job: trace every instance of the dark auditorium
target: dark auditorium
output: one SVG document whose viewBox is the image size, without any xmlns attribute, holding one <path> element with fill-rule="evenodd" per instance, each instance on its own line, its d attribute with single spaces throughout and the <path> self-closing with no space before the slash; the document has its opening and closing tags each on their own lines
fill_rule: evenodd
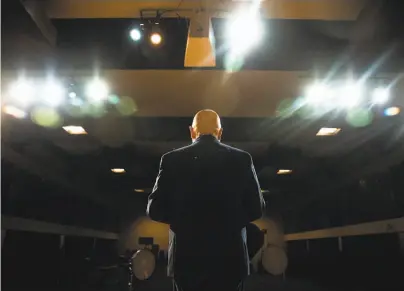
<svg viewBox="0 0 404 291">
<path fill-rule="evenodd" d="M 1 10 L 1 290 L 9 291 L 404 291 L 404 1 L 395 0 L 10 0 L 2 0 Z"/>
</svg>

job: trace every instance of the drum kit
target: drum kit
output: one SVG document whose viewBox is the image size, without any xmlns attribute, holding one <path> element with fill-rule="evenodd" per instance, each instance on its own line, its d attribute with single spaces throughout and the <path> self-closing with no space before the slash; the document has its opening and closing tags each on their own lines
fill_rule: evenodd
<svg viewBox="0 0 404 291">
<path fill-rule="evenodd" d="M 99 291 L 103 288 L 109 288 L 106 286 L 115 286 L 115 289 L 133 291 L 136 283 L 149 279 L 155 271 L 156 265 L 156 258 L 152 251 L 146 248 L 135 251 L 129 250 L 125 252 L 125 254 L 119 256 L 119 260 L 116 264 L 96 267 L 96 270 L 104 273 L 104 275 L 99 276 L 95 275 L 95 285 Z M 103 273 L 94 273 L 98 275 Z"/>
<path fill-rule="evenodd" d="M 121 263 L 115 267 L 124 267 L 127 274 L 127 291 L 134 291 L 134 283 L 147 280 L 153 275 L 156 267 L 156 257 L 150 248 L 146 247 L 143 249 L 132 251 L 128 250 L 125 255 L 121 255 Z M 288 264 L 287 256 L 284 248 L 266 243 L 266 238 L 260 249 L 260 259 L 263 269 L 270 274 L 276 276 L 284 274 Z"/>
<path fill-rule="evenodd" d="M 281 275 L 285 273 L 288 263 L 288 259 L 285 250 L 281 247 L 273 244 L 267 243 L 267 236 L 268 234 L 266 230 L 261 230 L 255 225 L 251 223 L 247 228 L 247 243 L 250 236 L 251 239 L 258 239 L 257 233 L 262 232 L 264 237 L 259 240 L 259 245 L 255 245 L 252 243 L 248 244 L 248 248 L 255 248 L 250 250 L 249 251 L 250 255 L 250 259 L 256 255 L 259 256 L 259 260 L 262 265 L 263 269 L 268 273 L 275 276 Z M 257 249 L 260 244 L 262 246 L 258 249 Z"/>
<path fill-rule="evenodd" d="M 120 257 L 125 261 L 120 265 L 126 268 L 128 275 L 128 281 L 127 283 L 128 291 L 133 291 L 134 287 L 133 285 L 135 280 L 143 281 L 149 279 L 152 275 L 155 269 L 156 265 L 156 259 L 154 255 L 150 250 L 146 249 L 140 249 L 142 250 L 132 251 L 128 254 Z"/>
</svg>

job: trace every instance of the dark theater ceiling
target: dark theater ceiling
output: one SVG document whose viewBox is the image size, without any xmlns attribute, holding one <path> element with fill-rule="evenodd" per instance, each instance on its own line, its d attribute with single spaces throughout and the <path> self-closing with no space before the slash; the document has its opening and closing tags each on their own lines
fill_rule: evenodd
<svg viewBox="0 0 404 291">
<path fill-rule="evenodd" d="M 299 95 L 305 79 L 336 71 L 335 75 L 345 75 L 348 69 L 360 75 L 372 69 L 372 77 L 382 76 L 397 83 L 393 105 L 404 107 L 404 84 L 400 77 L 404 59 L 403 36 L 404 18 L 400 17 L 398 1 L 368 1 L 355 19 L 335 19 L 328 21 L 312 19 L 267 19 L 265 25 L 270 33 L 257 51 L 246 58 L 243 69 L 228 80 L 224 68 L 224 59 L 219 54 L 216 68 L 197 70 L 184 69 L 184 57 L 187 38 L 187 20 L 173 18 L 165 20 L 163 28 L 167 37 L 167 44 L 159 50 L 131 44 L 126 37 L 128 27 L 140 19 L 112 18 L 51 19 L 57 31 L 56 46 L 49 45 L 19 1 L 2 1 L 2 83 L 7 84 L 24 68 L 28 74 L 37 77 L 50 70 L 65 79 L 85 80 L 96 69 L 109 81 L 115 93 L 120 97 L 130 97 L 134 111 L 125 116 L 107 108 L 101 115 L 72 116 L 62 110 L 59 126 L 47 127 L 36 124 L 28 118 L 19 120 L 2 114 L 2 167 L 9 184 L 19 180 L 10 176 L 21 170 L 42 178 L 42 183 L 52 183 L 60 187 L 51 194 L 58 195 L 58 191 L 72 197 L 86 197 L 117 213 L 143 212 L 147 195 L 153 185 L 161 154 L 189 143 L 188 127 L 195 112 L 203 108 L 213 108 L 223 116 L 224 142 L 249 151 L 253 156 L 261 184 L 267 199 L 273 202 L 269 212 L 300 211 L 313 201 L 344 189 L 353 184 L 361 183 L 373 175 L 387 171 L 404 161 L 404 125 L 403 114 L 386 118 L 377 109 L 366 126 L 356 127 L 347 122 L 344 114 L 326 115 L 308 118 L 297 115 L 282 116 L 280 107 L 283 102 Z M 218 48 L 223 45 L 223 19 L 214 19 L 213 26 Z M 80 125 L 87 131 L 87 135 L 70 135 L 61 128 L 67 125 Z M 341 132 L 334 136 L 319 137 L 315 134 L 323 127 L 341 128 Z M 291 169 L 292 174 L 278 175 L 278 169 Z M 124 168 L 127 173 L 117 174 L 110 171 L 114 168 Z M 27 196 L 40 197 L 42 193 L 31 193 Z"/>
</svg>

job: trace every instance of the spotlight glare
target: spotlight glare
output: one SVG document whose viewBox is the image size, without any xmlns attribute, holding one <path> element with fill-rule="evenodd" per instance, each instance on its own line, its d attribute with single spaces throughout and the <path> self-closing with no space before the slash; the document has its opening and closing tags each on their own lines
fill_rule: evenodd
<svg viewBox="0 0 404 291">
<path fill-rule="evenodd" d="M 74 92 L 70 92 L 69 95 L 70 98 L 76 98 L 77 96 L 78 95 Z"/>
<path fill-rule="evenodd" d="M 342 87 L 339 98 L 340 105 L 344 107 L 353 107 L 357 105 L 361 100 L 362 99 L 364 90 L 361 84 L 348 84 L 343 87 Z"/>
<path fill-rule="evenodd" d="M 384 114 L 387 116 L 394 116 L 398 115 L 401 111 L 399 107 L 389 107 L 384 110 Z"/>
<path fill-rule="evenodd" d="M 158 33 L 154 33 L 150 36 L 150 40 L 153 45 L 159 45 L 162 41 L 162 36 Z"/>
<path fill-rule="evenodd" d="M 375 104 L 383 104 L 387 102 L 389 98 L 390 93 L 388 89 L 386 88 L 375 88 L 372 95 L 372 102 Z"/>
<path fill-rule="evenodd" d="M 9 91 L 9 95 L 13 100 L 11 101 L 15 101 L 23 105 L 28 105 L 33 101 L 35 94 L 35 89 L 33 85 L 29 82 L 24 80 L 19 80 L 12 84 L 11 85 Z"/>
<path fill-rule="evenodd" d="M 87 97 L 92 100 L 97 102 L 102 101 L 107 99 L 109 91 L 108 85 L 105 82 L 98 79 L 95 79 L 87 85 L 86 92 Z"/>
<path fill-rule="evenodd" d="M 130 32 L 130 36 L 133 41 L 139 41 L 141 38 L 141 31 L 140 33 L 139 29 L 132 29 Z"/>
<path fill-rule="evenodd" d="M 237 55 L 244 54 L 245 52 L 259 44 L 262 38 L 263 32 L 263 27 L 262 23 L 259 18 L 258 12 L 256 8 L 250 8 L 247 12 L 243 11 L 237 14 L 229 21 L 227 25 L 226 34 L 229 39 L 229 43 L 230 49 L 232 53 Z"/>
<path fill-rule="evenodd" d="M 40 92 L 40 96 L 47 104 L 52 106 L 56 106 L 62 103 L 64 98 L 65 92 L 65 90 L 63 86 L 59 83 L 53 80 L 48 80 L 43 86 L 41 91 Z"/>
<path fill-rule="evenodd" d="M 308 103 L 320 103 L 325 101 L 331 97 L 331 90 L 326 85 L 319 83 L 321 84 L 315 84 L 311 86 L 307 89 L 306 95 L 306 99 Z"/>
</svg>

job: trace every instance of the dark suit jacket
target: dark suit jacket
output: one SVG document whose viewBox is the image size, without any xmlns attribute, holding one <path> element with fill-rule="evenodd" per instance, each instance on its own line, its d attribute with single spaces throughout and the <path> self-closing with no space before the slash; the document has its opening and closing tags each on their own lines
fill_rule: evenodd
<svg viewBox="0 0 404 291">
<path fill-rule="evenodd" d="M 161 159 L 159 174 L 148 202 L 147 213 L 152 220 L 170 224 L 168 271 L 168 276 L 181 275 L 208 274 L 215 271 L 231 272 L 236 276 L 242 278 L 249 274 L 249 262 L 245 228 L 248 223 L 261 217 L 265 206 L 250 154 L 220 143 L 214 136 L 204 135 L 199 138 L 191 145 L 165 154 Z"/>
<path fill-rule="evenodd" d="M 265 235 L 259 228 L 259 227 L 252 223 L 248 223 L 246 227 L 247 237 L 247 245 L 249 257 L 251 259 L 257 254 L 259 250 L 263 247 L 265 239 Z"/>
</svg>

